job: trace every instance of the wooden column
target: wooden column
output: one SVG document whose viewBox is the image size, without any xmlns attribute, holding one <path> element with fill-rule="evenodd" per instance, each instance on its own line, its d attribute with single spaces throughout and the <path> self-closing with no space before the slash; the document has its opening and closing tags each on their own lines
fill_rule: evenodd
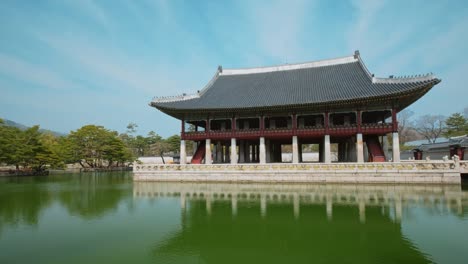
<svg viewBox="0 0 468 264">
<path fill-rule="evenodd" d="M 231 130 L 234 131 L 236 130 L 236 117 L 233 117 L 231 120 Z"/>
<path fill-rule="evenodd" d="M 296 114 L 293 114 L 292 117 L 292 125 L 293 135 L 296 135 L 297 127 L 297 118 Z"/>
<path fill-rule="evenodd" d="M 358 133 L 362 133 L 362 114 L 361 110 L 359 110 L 356 112 L 357 118 L 357 127 Z"/>
<path fill-rule="evenodd" d="M 397 109 L 393 108 L 392 111 L 392 128 L 393 132 L 398 132 L 398 128 L 397 113 Z"/>
<path fill-rule="evenodd" d="M 264 134 L 265 123 L 264 122 L 264 117 L 262 114 L 260 117 L 260 125 L 259 123 L 260 129 L 260 135 L 263 136 Z"/>
<path fill-rule="evenodd" d="M 185 137 L 185 122 L 183 118 L 181 121 L 181 139 L 183 140 Z"/>
<path fill-rule="evenodd" d="M 327 112 L 329 111 L 325 112 L 324 121 L 325 130 L 325 134 L 328 135 L 329 133 L 329 112 Z"/>
</svg>

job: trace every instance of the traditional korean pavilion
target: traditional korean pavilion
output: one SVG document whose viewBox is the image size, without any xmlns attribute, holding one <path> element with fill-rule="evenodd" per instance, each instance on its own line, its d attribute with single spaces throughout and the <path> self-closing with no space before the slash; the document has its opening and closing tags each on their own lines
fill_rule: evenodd
<svg viewBox="0 0 468 264">
<path fill-rule="evenodd" d="M 379 78 L 370 73 L 361 59 L 358 50 L 354 55 L 345 57 L 304 63 L 255 68 L 223 69 L 220 65 L 215 75 L 205 88 L 192 95 L 184 94 L 180 96 L 155 98 L 150 105 L 175 118 L 181 120 L 181 164 L 186 163 L 186 139 L 196 142 L 196 150 L 190 163 L 262 163 L 282 162 L 281 145 L 292 145 L 292 163 L 302 163 L 302 144 L 317 144 L 319 148 L 319 162 L 332 163 L 331 143 L 337 145 L 337 162 L 367 162 L 400 161 L 397 113 L 410 105 L 421 97 L 442 80 L 431 74 L 414 76 Z M 392 134 L 392 157 L 388 153 L 387 134 Z"/>
</svg>

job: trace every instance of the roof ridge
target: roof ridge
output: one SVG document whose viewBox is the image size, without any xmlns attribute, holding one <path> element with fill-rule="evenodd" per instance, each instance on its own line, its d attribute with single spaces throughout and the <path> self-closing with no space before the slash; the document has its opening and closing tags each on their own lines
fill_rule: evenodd
<svg viewBox="0 0 468 264">
<path fill-rule="evenodd" d="M 428 81 L 436 79 L 436 76 L 432 73 L 426 73 L 428 74 L 423 74 L 407 76 L 401 76 L 395 77 L 391 74 L 388 78 L 376 77 L 372 77 L 372 82 L 375 83 L 388 83 L 386 84 L 404 83 L 415 82 Z"/>
<path fill-rule="evenodd" d="M 292 70 L 310 68 L 322 67 L 342 64 L 351 63 L 358 61 L 355 55 L 346 56 L 329 59 L 318 60 L 292 64 L 282 64 L 278 65 L 257 67 L 241 68 L 221 69 L 223 68 L 219 67 L 219 75 L 237 75 L 250 74 L 271 72 Z"/>
</svg>

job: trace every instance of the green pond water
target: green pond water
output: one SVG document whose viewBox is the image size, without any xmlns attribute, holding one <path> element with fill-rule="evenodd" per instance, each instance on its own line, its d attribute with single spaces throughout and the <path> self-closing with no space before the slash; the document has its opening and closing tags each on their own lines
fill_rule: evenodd
<svg viewBox="0 0 468 264">
<path fill-rule="evenodd" d="M 468 263 L 468 192 L 461 186 L 407 185 L 241 184 L 173 183 L 133 183 L 131 173 L 95 174 L 73 174 L 36 177 L 0 178 L 0 263 L 259 263 Z"/>
</svg>

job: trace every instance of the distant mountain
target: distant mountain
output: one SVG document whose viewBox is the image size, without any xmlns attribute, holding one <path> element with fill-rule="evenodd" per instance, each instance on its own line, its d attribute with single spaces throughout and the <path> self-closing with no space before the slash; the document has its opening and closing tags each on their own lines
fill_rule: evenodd
<svg viewBox="0 0 468 264">
<path fill-rule="evenodd" d="M 1 119 L 4 121 L 4 125 L 9 126 L 16 127 L 22 130 L 29 128 L 29 127 L 20 123 L 15 122 L 11 120 L 5 119 Z M 51 133 L 55 135 L 56 136 L 64 136 L 67 134 L 59 132 L 46 129 L 39 128 L 41 129 L 38 130 L 42 133 Z"/>
</svg>

